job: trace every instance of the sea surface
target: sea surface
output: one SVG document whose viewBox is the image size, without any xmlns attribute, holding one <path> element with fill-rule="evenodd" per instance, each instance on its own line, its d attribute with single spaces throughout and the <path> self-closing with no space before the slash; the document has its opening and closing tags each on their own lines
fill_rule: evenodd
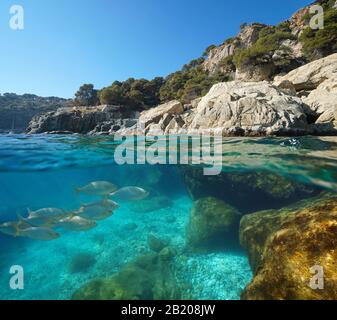
<svg viewBox="0 0 337 320">
<path fill-rule="evenodd" d="M 122 143 L 114 141 L 112 137 L 64 136 L 40 135 L 0 135 L 0 223 L 16 220 L 18 215 L 27 217 L 29 210 L 56 207 L 70 212 L 76 210 L 84 203 L 95 201 L 94 197 L 77 194 L 76 189 L 95 181 L 108 181 L 120 187 L 135 186 L 143 188 L 150 193 L 149 198 L 138 201 L 123 201 L 111 217 L 98 223 L 97 228 L 84 232 L 57 230 L 61 236 L 54 241 L 38 241 L 23 237 L 12 237 L 0 233 L 0 299 L 71 299 L 74 293 L 89 281 L 113 276 L 134 260 L 153 251 L 149 245 L 149 235 L 163 240 L 177 253 L 172 262 L 175 280 L 182 287 L 181 299 L 237 300 L 245 287 L 253 278 L 246 253 L 238 242 L 238 232 L 234 232 L 227 245 L 205 247 L 201 250 L 191 250 L 186 242 L 191 209 L 196 196 L 186 182 L 184 176 L 187 172 L 204 168 L 211 164 L 180 163 L 174 164 L 118 164 L 115 157 L 116 149 Z M 337 137 L 300 137 L 296 138 L 226 138 L 221 141 L 221 154 L 213 155 L 218 167 L 221 163 L 222 174 L 249 175 L 259 173 L 267 175 L 272 174 L 316 191 L 324 190 L 337 193 Z M 9 284 L 11 277 L 10 268 L 15 265 L 22 266 L 24 273 L 24 290 L 12 290 Z M 254 203 L 254 195 L 241 211 L 245 214 L 250 213 L 261 207 L 261 203 Z M 235 194 L 243 193 L 245 181 L 241 179 L 239 184 L 235 185 Z M 197 187 L 206 194 L 213 195 L 205 178 L 205 184 Z M 154 142 L 146 143 L 133 154 L 135 158 Z M 156 142 L 163 150 L 167 145 L 166 137 L 160 137 Z M 191 146 L 177 154 L 187 152 L 188 157 L 199 151 Z M 283 206 L 275 201 L 271 206 L 278 207 Z"/>
</svg>

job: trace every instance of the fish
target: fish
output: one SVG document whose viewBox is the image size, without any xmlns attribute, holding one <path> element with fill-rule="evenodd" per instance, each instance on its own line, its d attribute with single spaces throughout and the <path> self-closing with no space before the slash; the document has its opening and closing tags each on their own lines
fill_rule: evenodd
<svg viewBox="0 0 337 320">
<path fill-rule="evenodd" d="M 93 221 L 83 218 L 79 216 L 74 216 L 58 221 L 57 226 L 61 227 L 66 230 L 71 231 L 86 231 L 91 229 L 97 226 L 97 222 Z"/>
<path fill-rule="evenodd" d="M 137 201 L 142 200 L 148 197 L 149 196 L 149 192 L 141 188 L 132 186 L 128 186 L 130 187 L 124 187 L 110 194 L 110 197 L 116 198 L 123 201 Z"/>
<path fill-rule="evenodd" d="M 86 219 L 100 221 L 98 220 L 103 220 L 113 215 L 113 207 L 114 207 L 111 203 L 110 206 L 106 206 L 107 203 L 109 203 L 108 200 L 105 200 L 101 202 L 96 202 L 88 204 L 82 205 L 80 209 L 75 213 L 76 215 Z"/>
<path fill-rule="evenodd" d="M 19 230 L 19 236 L 24 237 L 26 237 L 35 240 L 47 241 L 54 240 L 60 237 L 60 234 L 49 228 L 37 227 L 33 227 L 25 229 Z"/>
<path fill-rule="evenodd" d="M 14 237 L 18 237 L 19 235 L 19 226 L 18 222 L 7 222 L 0 225 L 0 232 L 6 235 L 12 236 Z"/>
<path fill-rule="evenodd" d="M 79 188 L 76 189 L 76 192 L 81 194 L 81 193 L 89 195 L 106 196 L 107 196 L 111 193 L 116 191 L 118 189 L 117 186 L 109 182 L 105 181 L 95 181 L 97 182 L 92 182 L 89 184 L 83 187 Z"/>
<path fill-rule="evenodd" d="M 63 209 L 55 208 L 45 208 L 35 211 L 30 211 L 32 210 L 28 209 L 29 216 L 28 217 L 29 219 L 34 218 L 40 217 L 53 219 L 57 220 L 65 218 L 67 215 L 67 214 Z"/>
<path fill-rule="evenodd" d="M 7 235 L 15 237 L 19 237 L 20 235 L 20 230 L 22 229 L 26 229 L 32 227 L 32 226 L 24 221 L 21 220 L 19 221 L 6 222 L 0 225 L 0 232 Z"/>
<path fill-rule="evenodd" d="M 120 208 L 119 204 L 112 200 L 108 199 L 104 199 L 102 202 L 102 205 L 109 209 L 109 210 L 113 211 L 119 208 Z"/>
<path fill-rule="evenodd" d="M 31 227 L 42 227 L 49 228 L 54 226 L 57 221 L 58 220 L 49 217 L 39 216 L 29 216 L 28 218 L 24 218 L 20 215 L 18 215 L 18 220 L 19 222 L 28 224 Z"/>
</svg>

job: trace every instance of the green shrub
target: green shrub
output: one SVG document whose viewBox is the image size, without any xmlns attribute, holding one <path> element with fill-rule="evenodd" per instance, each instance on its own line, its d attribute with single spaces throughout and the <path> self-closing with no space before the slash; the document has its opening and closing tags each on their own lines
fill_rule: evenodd
<svg viewBox="0 0 337 320">
<path fill-rule="evenodd" d="M 303 44 L 303 51 L 306 56 L 310 59 L 314 58 L 315 51 L 321 52 L 324 55 L 333 54 L 331 53 L 337 52 L 337 10 L 331 9 L 326 11 L 324 17 L 324 29 L 314 30 L 309 27 L 306 28 L 301 35 L 300 40 Z"/>
<path fill-rule="evenodd" d="M 159 95 L 159 91 L 164 82 L 164 78 L 159 77 L 149 81 L 150 80 L 140 79 L 138 80 L 131 78 L 123 82 L 116 81 L 110 86 L 102 89 L 99 93 L 100 104 L 119 105 L 131 108 L 135 110 L 141 110 L 145 108 L 157 106 L 160 102 Z"/>
<path fill-rule="evenodd" d="M 217 47 L 214 45 L 210 45 L 210 46 L 206 48 L 203 54 L 203 57 L 205 57 L 209 56 L 210 51 L 214 49 L 215 48 Z"/>
<path fill-rule="evenodd" d="M 229 72 L 231 72 L 235 71 L 236 67 L 235 66 L 234 59 L 234 55 L 231 55 L 224 58 L 220 61 L 220 67 L 224 69 Z"/>
<path fill-rule="evenodd" d="M 188 103 L 192 100 L 198 97 L 205 95 L 214 84 L 217 83 L 229 80 L 228 76 L 218 73 L 210 75 L 201 65 L 191 69 L 184 69 L 171 75 L 167 78 L 165 83 L 160 90 L 160 97 L 162 102 L 169 101 L 175 99 L 182 101 L 184 103 Z"/>
<path fill-rule="evenodd" d="M 244 64 L 253 63 L 257 62 L 258 58 L 259 58 L 267 54 L 272 54 L 279 49 L 282 41 L 287 39 L 294 40 L 296 39 L 296 36 L 288 32 L 276 31 L 261 37 L 258 40 L 254 45 L 247 49 L 243 50 L 239 52 L 235 55 L 233 60 L 236 66 L 240 67 Z M 265 30 L 262 34 L 265 34 Z"/>
</svg>

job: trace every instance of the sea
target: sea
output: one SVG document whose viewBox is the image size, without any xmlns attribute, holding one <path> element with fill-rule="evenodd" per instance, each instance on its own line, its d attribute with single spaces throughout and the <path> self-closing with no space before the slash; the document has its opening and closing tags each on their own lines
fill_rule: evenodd
<svg viewBox="0 0 337 320">
<path fill-rule="evenodd" d="M 278 209 L 323 192 L 337 193 L 337 137 L 332 137 L 226 138 L 213 142 L 222 153 L 211 152 L 205 161 L 191 161 L 191 156 L 200 153 L 193 141 L 200 137 L 175 137 L 186 147 L 182 149 L 168 148 L 168 137 L 158 137 L 138 144 L 131 138 L 120 140 L 107 136 L 1 134 L 0 139 L 0 224 L 19 221 L 20 217 L 27 218 L 30 212 L 45 208 L 59 208 L 71 214 L 86 204 L 101 200 L 98 196 L 80 193 L 79 189 L 93 182 L 106 181 L 119 188 L 136 187 L 148 192 L 148 196 L 140 200 L 129 199 L 115 200 L 119 206 L 110 217 L 97 222 L 97 227 L 81 232 L 54 227 L 59 237 L 50 241 L 37 240 L 18 234 L 14 236 L 0 233 L 0 300 L 66 300 L 74 298 L 74 294 L 93 281 L 109 279 L 117 276 L 145 256 L 163 256 L 167 247 L 172 254 L 169 263 L 172 282 L 179 290 L 178 299 L 213 300 L 239 300 L 242 292 L 252 279 L 253 275 L 247 253 L 239 241 L 239 224 L 235 224 L 226 235 L 219 234 L 211 241 L 201 241 L 195 246 L 188 242 L 193 208 L 200 199 L 218 199 L 238 210 L 241 216 L 268 209 Z M 141 287 L 135 299 L 173 298 L 169 296 L 148 293 L 143 297 Z M 155 277 L 167 277 L 167 265 L 157 264 Z M 137 275 L 129 279 L 139 286 L 147 285 L 143 274 Z M 210 167 L 216 163 L 217 170 L 208 172 L 204 169 Z M 170 161 L 172 154 L 177 161 Z M 131 285 L 126 282 L 125 291 Z M 97 292 L 98 299 L 103 297 Z"/>
</svg>

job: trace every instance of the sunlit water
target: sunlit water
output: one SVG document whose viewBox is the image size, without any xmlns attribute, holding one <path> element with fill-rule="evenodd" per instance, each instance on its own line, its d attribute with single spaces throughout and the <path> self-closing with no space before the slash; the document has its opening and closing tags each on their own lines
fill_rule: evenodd
<svg viewBox="0 0 337 320">
<path fill-rule="evenodd" d="M 109 137 L 1 135 L 0 140 L 0 223 L 17 219 L 17 213 L 26 217 L 28 208 L 34 210 L 47 207 L 58 207 L 70 211 L 94 199 L 76 194 L 75 189 L 93 181 L 109 181 L 119 186 L 138 186 L 150 191 L 150 198 L 144 203 L 120 203 L 120 207 L 109 219 L 100 222 L 97 228 L 82 233 L 60 231 L 61 238 L 48 242 L 35 241 L 25 238 L 14 238 L 0 234 L 0 299 L 70 299 L 75 291 L 89 281 L 113 275 L 129 262 L 150 251 L 147 241 L 149 233 L 167 240 L 184 259 L 176 259 L 175 276 L 184 286 L 183 298 L 206 299 L 239 299 L 241 292 L 251 279 L 252 275 L 245 252 L 238 245 L 237 233 L 233 235 L 233 246 L 222 250 L 211 248 L 202 252 L 190 252 L 186 247 L 186 228 L 193 203 L 182 177 L 182 165 L 117 165 L 114 158 L 116 143 Z M 318 190 L 337 192 L 337 138 L 304 137 L 293 139 L 285 138 L 271 139 L 227 138 L 222 143 L 222 157 L 216 156 L 217 165 L 221 161 L 223 172 L 238 173 L 264 172 L 277 174 L 290 180 L 299 182 Z M 25 288 L 19 292 L 9 288 L 9 268 L 14 265 L 23 266 L 25 273 Z M 88 253 L 93 261 L 84 270 L 73 270 L 72 265 L 75 258 Z M 189 148 L 188 152 L 192 155 L 195 150 Z M 257 204 L 251 203 L 250 207 L 255 208 Z"/>
</svg>

